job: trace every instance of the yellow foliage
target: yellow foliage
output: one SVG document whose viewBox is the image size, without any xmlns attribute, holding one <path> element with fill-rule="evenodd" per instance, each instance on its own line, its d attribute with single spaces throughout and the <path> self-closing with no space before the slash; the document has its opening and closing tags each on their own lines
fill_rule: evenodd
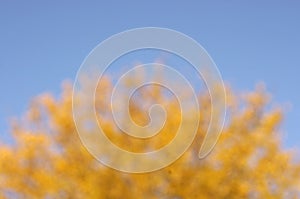
<svg viewBox="0 0 300 199">
<path fill-rule="evenodd" d="M 280 142 L 280 136 L 278 129 L 282 116 L 280 109 L 266 109 L 269 98 L 261 88 L 242 97 L 236 96 L 228 89 L 228 103 L 229 114 L 225 128 L 213 152 L 203 160 L 199 160 L 197 155 L 207 127 L 210 116 L 210 103 L 208 94 L 199 95 L 201 119 L 196 140 L 185 154 L 170 166 L 155 172 L 142 174 L 127 174 L 105 167 L 94 159 L 87 151 L 81 143 L 72 118 L 72 86 L 65 85 L 60 98 L 56 99 L 49 94 L 45 94 L 35 99 L 28 110 L 27 118 L 23 121 L 13 125 L 12 132 L 14 143 L 0 145 L 0 198 L 28 198 L 32 199 L 69 198 L 73 199 L 132 198 L 199 198 L 203 199 L 266 198 L 299 198 L 300 164 L 295 161 L 292 153 L 284 150 Z M 167 122 L 159 134 L 150 139 L 137 139 L 123 134 L 115 125 L 111 116 L 108 101 L 112 90 L 110 80 L 106 78 L 101 80 L 96 95 L 96 107 L 99 121 L 101 121 L 107 135 L 115 144 L 127 150 L 135 152 L 144 152 L 160 148 L 171 141 L 180 121 L 180 110 L 175 98 L 165 96 L 163 91 L 154 86 L 142 89 L 137 97 L 130 102 L 130 112 L 134 121 L 143 125 L 149 122 L 147 113 L 148 105 L 154 102 L 164 105 L 168 116 Z"/>
</svg>

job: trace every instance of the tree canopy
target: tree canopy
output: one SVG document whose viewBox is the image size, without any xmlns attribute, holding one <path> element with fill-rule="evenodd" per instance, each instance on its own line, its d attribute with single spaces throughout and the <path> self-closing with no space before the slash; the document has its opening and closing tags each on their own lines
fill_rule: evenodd
<svg viewBox="0 0 300 199">
<path fill-rule="evenodd" d="M 228 114 L 226 124 L 218 142 L 214 149 L 206 158 L 199 160 L 197 155 L 207 127 L 210 114 L 210 101 L 208 93 L 199 93 L 200 111 L 201 117 L 196 138 L 186 153 L 171 165 L 158 171 L 141 174 L 133 174 L 123 173 L 107 167 L 98 162 L 86 149 L 82 144 L 76 131 L 72 114 L 72 89 L 71 84 L 65 83 L 60 96 L 57 98 L 50 94 L 43 94 L 33 99 L 24 117 L 12 123 L 11 134 L 13 138 L 12 143 L 0 143 L 0 198 L 70 198 L 74 199 L 89 198 L 93 199 L 112 198 L 168 198 L 172 199 L 195 198 L 207 199 L 216 198 L 224 199 L 245 198 L 253 199 L 258 198 L 299 198 L 300 182 L 300 165 L 295 158 L 294 153 L 283 148 L 279 128 L 282 118 L 282 109 L 270 105 L 270 96 L 260 87 L 251 92 L 239 95 L 227 88 Z M 107 136 L 117 145 L 129 151 L 142 152 L 162 147 L 174 137 L 173 131 L 178 127 L 180 112 L 176 99 L 166 96 L 160 87 L 156 86 L 145 87 L 139 91 L 138 95 L 131 100 L 130 107 L 131 116 L 136 123 L 145 124 L 149 121 L 145 105 L 154 101 L 164 105 L 168 114 L 167 121 L 160 134 L 150 139 L 139 140 L 123 134 L 116 127 L 110 114 L 106 115 L 110 110 L 107 101 L 112 89 L 110 78 L 104 78 L 98 88 L 95 104 Z"/>
</svg>

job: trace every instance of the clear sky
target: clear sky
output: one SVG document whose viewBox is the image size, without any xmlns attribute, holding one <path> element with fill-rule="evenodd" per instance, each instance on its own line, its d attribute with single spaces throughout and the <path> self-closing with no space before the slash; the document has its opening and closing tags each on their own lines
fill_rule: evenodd
<svg viewBox="0 0 300 199">
<path fill-rule="evenodd" d="M 77 70 L 85 57 L 97 44 L 111 35 L 128 29 L 149 26 L 156 26 L 174 29 L 184 33 L 198 41 L 209 53 L 219 68 L 225 81 L 230 83 L 237 90 L 252 90 L 257 82 L 265 82 L 267 88 L 273 95 L 276 102 L 286 105 L 291 103 L 291 108 L 286 111 L 286 118 L 283 126 L 284 134 L 284 142 L 286 146 L 300 147 L 300 134 L 299 130 L 300 118 L 300 94 L 299 90 L 300 82 L 300 2 L 295 0 L 279 1 L 201 1 L 183 1 L 179 4 L 174 1 L 106 1 L 111 3 L 84 1 L 22 1 L 18 1 L 1 0 L 0 5 L 0 87 L 1 91 L 0 106 L 0 138 L 6 139 L 8 134 L 8 118 L 15 116 L 20 117 L 26 109 L 31 98 L 43 92 L 48 91 L 59 94 L 61 82 L 66 78 L 74 80 Z"/>
</svg>

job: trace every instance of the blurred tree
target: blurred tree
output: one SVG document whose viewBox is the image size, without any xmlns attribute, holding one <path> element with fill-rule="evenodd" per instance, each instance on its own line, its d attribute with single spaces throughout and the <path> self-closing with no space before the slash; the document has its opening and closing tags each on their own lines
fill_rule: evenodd
<svg viewBox="0 0 300 199">
<path fill-rule="evenodd" d="M 80 141 L 72 117 L 72 90 L 70 84 L 65 84 L 60 98 L 56 100 L 51 94 L 44 94 L 34 99 L 29 108 L 28 112 L 22 120 L 13 123 L 12 128 L 13 143 L 0 145 L 0 198 L 73 198 L 89 198 L 93 199 L 112 198 L 200 198 L 205 199 L 218 198 L 222 199 L 259 198 L 299 198 L 300 182 L 300 164 L 295 161 L 293 153 L 285 150 L 281 146 L 278 128 L 282 118 L 281 110 L 276 108 L 270 108 L 268 95 L 260 88 L 253 92 L 240 96 L 235 95 L 228 89 L 227 93 L 229 114 L 225 128 L 213 152 L 203 160 L 198 159 L 197 154 L 207 127 L 210 116 L 210 101 L 208 93 L 202 93 L 199 97 L 201 118 L 197 136 L 193 144 L 185 154 L 170 166 L 155 172 L 142 174 L 127 174 L 106 167 L 99 163 L 89 154 Z M 103 78 L 100 82 L 96 95 L 96 108 L 99 114 L 98 116 L 107 135 L 114 143 L 125 149 L 136 152 L 150 151 L 162 147 L 172 139 L 180 121 L 180 111 L 177 100 L 169 96 L 160 86 L 145 86 L 132 99 L 130 105 L 130 113 L 137 124 L 147 124 L 148 120 L 147 109 L 152 102 L 157 102 L 164 105 L 168 115 L 168 119 L 160 134 L 150 139 L 136 139 L 124 135 L 116 128 L 111 116 L 108 101 L 112 90 L 109 78 Z"/>
</svg>

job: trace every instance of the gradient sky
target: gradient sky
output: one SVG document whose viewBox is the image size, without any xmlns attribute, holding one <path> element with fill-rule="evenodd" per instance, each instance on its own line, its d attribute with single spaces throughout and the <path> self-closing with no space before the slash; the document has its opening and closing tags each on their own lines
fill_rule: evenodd
<svg viewBox="0 0 300 199">
<path fill-rule="evenodd" d="M 132 28 L 151 26 L 170 28 L 185 33 L 199 42 L 209 53 L 217 65 L 225 81 L 230 83 L 233 88 L 239 91 L 252 90 L 258 82 L 265 82 L 267 89 L 274 95 L 274 101 L 290 107 L 286 112 L 286 118 L 283 126 L 284 138 L 284 144 L 289 147 L 300 146 L 299 126 L 300 122 L 300 94 L 299 90 L 300 80 L 300 2 L 295 0 L 279 1 L 187 1 L 180 3 L 173 1 L 110 1 L 110 3 L 76 1 L 16 1 L 2 0 L 0 4 L 0 67 L 1 71 L 0 86 L 1 93 L 0 104 L 0 139 L 8 139 L 8 122 L 11 117 L 20 117 L 26 109 L 31 98 L 43 92 L 48 91 L 58 94 L 60 90 L 62 81 L 67 78 L 73 80 L 80 65 L 89 52 L 99 43 L 113 34 Z"/>
</svg>

